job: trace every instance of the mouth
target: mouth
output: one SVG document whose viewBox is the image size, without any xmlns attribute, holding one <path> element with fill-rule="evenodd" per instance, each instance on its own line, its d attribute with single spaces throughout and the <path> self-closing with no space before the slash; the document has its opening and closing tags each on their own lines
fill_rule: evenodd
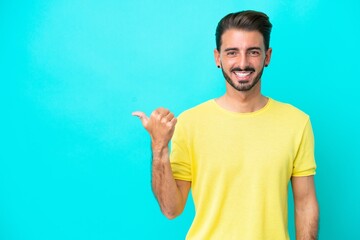
<svg viewBox="0 0 360 240">
<path fill-rule="evenodd" d="M 245 81 L 249 80 L 251 75 L 254 72 L 252 71 L 233 71 L 233 72 L 235 75 L 238 81 Z"/>
</svg>

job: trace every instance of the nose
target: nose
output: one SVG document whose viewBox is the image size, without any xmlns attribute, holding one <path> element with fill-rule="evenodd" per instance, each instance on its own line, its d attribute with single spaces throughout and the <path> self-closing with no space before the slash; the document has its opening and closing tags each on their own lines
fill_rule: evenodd
<svg viewBox="0 0 360 240">
<path fill-rule="evenodd" d="M 238 64 L 238 67 L 242 69 L 244 69 L 248 67 L 249 66 L 248 55 L 245 53 L 243 52 L 239 54 L 238 61 L 237 60 Z"/>
</svg>

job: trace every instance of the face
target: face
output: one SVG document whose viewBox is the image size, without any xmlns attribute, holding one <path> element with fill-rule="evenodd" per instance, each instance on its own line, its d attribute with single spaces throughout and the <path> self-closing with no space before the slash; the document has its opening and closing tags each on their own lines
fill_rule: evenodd
<svg viewBox="0 0 360 240">
<path fill-rule="evenodd" d="M 220 52 L 215 49 L 214 52 L 216 64 L 221 67 L 224 76 L 229 86 L 238 91 L 243 92 L 252 90 L 255 86 L 259 91 L 260 89 L 259 83 L 263 72 L 264 66 L 267 66 L 270 62 L 272 48 L 269 48 L 266 52 L 263 37 L 259 31 L 248 31 L 236 29 L 229 29 L 224 32 L 222 36 L 222 42 Z"/>
</svg>

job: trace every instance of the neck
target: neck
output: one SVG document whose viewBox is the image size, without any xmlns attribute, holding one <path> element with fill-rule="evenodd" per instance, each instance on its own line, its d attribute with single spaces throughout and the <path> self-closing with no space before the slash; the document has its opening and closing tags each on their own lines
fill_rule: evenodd
<svg viewBox="0 0 360 240">
<path fill-rule="evenodd" d="M 265 106 L 268 102 L 268 98 L 262 95 L 260 89 L 260 84 L 258 84 L 252 89 L 248 91 L 240 91 L 236 90 L 229 85 L 226 86 L 226 93 L 219 98 L 215 100 L 220 106 L 227 110 L 234 112 L 242 113 L 246 113 L 253 112 L 259 110 Z"/>
</svg>

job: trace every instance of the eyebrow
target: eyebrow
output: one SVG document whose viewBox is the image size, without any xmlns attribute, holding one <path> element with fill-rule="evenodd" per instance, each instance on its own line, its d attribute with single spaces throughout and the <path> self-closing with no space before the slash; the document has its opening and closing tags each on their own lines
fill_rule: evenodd
<svg viewBox="0 0 360 240">
<path fill-rule="evenodd" d="M 252 47 L 247 49 L 248 51 L 251 50 L 263 50 L 259 47 Z"/>
<path fill-rule="evenodd" d="M 236 48 L 227 48 L 223 51 L 227 52 L 230 51 L 237 51 L 240 49 Z"/>
<path fill-rule="evenodd" d="M 239 48 L 234 47 L 232 48 L 227 48 L 224 50 L 225 52 L 232 51 L 239 51 Z M 247 49 L 247 51 L 252 50 L 263 50 L 259 47 L 251 47 Z"/>
</svg>

